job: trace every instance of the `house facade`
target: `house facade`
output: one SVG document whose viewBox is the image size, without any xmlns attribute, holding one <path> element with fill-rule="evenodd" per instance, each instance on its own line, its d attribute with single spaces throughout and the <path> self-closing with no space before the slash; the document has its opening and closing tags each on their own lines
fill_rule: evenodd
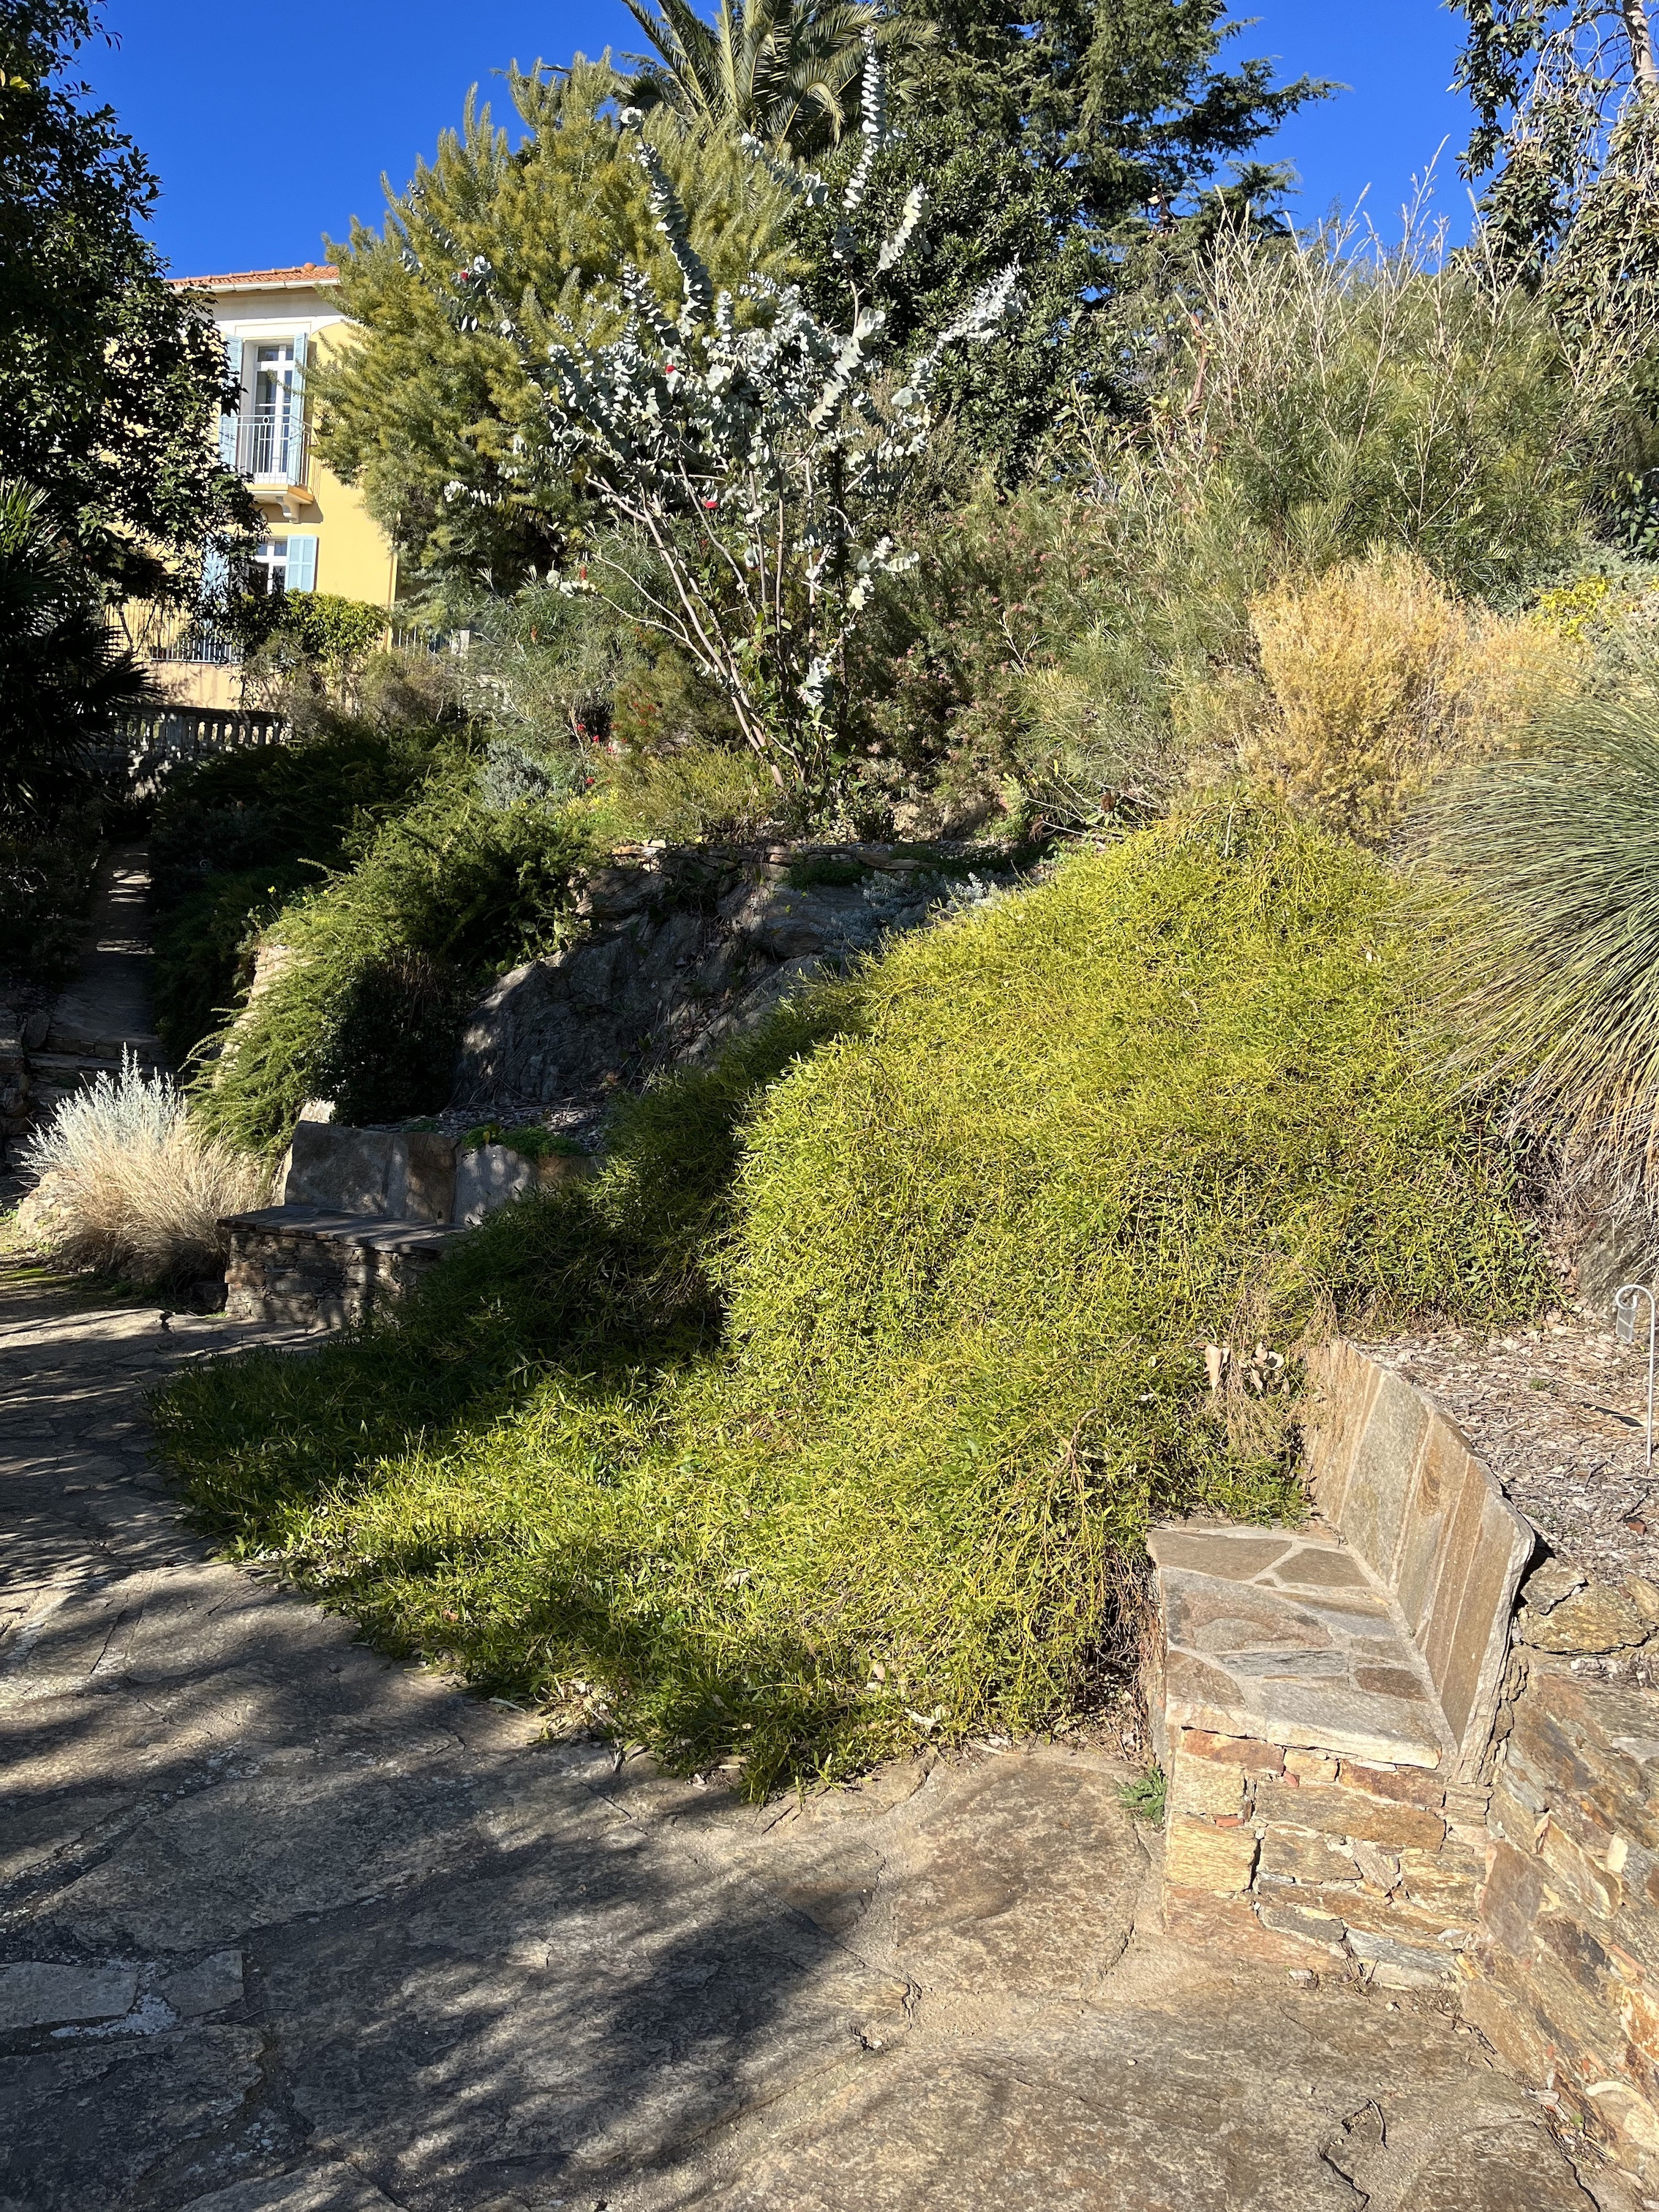
<svg viewBox="0 0 1659 2212">
<path fill-rule="evenodd" d="M 217 430 L 222 457 L 242 477 L 259 510 L 263 527 L 247 580 L 254 589 L 330 592 L 392 610 L 398 586 L 397 555 L 355 490 L 335 477 L 313 452 L 306 387 L 309 370 L 351 338 L 351 326 L 338 305 L 338 272 L 328 265 L 306 265 L 178 280 L 181 286 L 208 294 L 241 403 L 236 416 L 222 416 Z M 241 706 L 241 673 L 231 643 L 200 622 L 175 619 L 151 623 L 137 639 L 158 688 L 169 699 L 194 708 Z"/>
</svg>

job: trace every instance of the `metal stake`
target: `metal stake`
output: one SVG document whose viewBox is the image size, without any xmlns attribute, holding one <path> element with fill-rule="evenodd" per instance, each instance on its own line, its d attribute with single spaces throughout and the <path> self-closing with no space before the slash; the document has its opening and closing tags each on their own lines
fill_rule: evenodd
<svg viewBox="0 0 1659 2212">
<path fill-rule="evenodd" d="M 1645 1297 L 1649 1306 L 1649 1358 L 1646 1425 L 1646 1465 L 1650 1471 L 1653 1462 L 1656 1362 L 1656 1347 L 1659 1343 L 1659 1312 L 1653 1291 L 1648 1285 L 1629 1284 L 1619 1288 L 1614 1301 L 1619 1342 L 1632 1346 L 1636 1341 L 1637 1299 Z"/>
</svg>

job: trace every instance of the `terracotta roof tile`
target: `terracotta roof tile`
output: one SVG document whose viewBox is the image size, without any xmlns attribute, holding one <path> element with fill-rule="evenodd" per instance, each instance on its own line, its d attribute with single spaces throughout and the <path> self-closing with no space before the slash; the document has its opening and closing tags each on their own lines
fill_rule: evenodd
<svg viewBox="0 0 1659 2212">
<path fill-rule="evenodd" d="M 331 265 L 307 263 L 300 266 L 171 279 L 173 285 L 216 291 L 332 283 L 339 282 L 339 270 Z"/>
</svg>

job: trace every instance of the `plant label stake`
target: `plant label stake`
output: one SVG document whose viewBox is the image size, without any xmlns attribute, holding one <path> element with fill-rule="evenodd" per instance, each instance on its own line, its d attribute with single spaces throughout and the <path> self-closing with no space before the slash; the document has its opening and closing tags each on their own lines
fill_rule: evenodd
<svg viewBox="0 0 1659 2212">
<path fill-rule="evenodd" d="M 1659 1315 L 1653 1290 L 1646 1285 L 1627 1284 L 1616 1291 L 1615 1303 L 1618 1341 L 1629 1346 L 1636 1343 L 1636 1318 L 1638 1298 L 1646 1297 L 1649 1310 L 1648 1349 L 1649 1354 L 1646 1424 L 1646 1465 L 1651 1470 L 1653 1457 L 1656 1344 L 1659 1333 Z"/>
</svg>

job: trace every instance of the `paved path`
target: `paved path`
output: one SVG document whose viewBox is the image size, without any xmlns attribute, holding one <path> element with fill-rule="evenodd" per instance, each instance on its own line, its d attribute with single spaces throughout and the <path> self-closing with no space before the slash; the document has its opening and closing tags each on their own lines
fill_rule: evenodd
<svg viewBox="0 0 1659 2212">
<path fill-rule="evenodd" d="M 124 1044 L 152 1050 L 156 1047 L 149 990 L 153 956 L 149 939 L 148 854 L 144 845 L 113 848 L 102 865 L 97 896 L 76 978 L 54 1003 L 45 1048 L 50 1054 L 118 1060 Z"/>
<path fill-rule="evenodd" d="M 592 1746 L 539 1743 L 529 1722 L 355 1645 L 346 1626 L 247 1573 L 213 1561 L 180 1528 L 146 1455 L 141 1391 L 174 1364 L 250 1338 L 221 1320 L 78 1304 L 15 1267 L 0 1271 L 0 1499 L 5 1577 L 0 1645 L 0 2212 L 513 2212 L 558 2206 L 620 2212 L 1585 2212 L 1632 2203 L 1601 2179 L 1587 2195 L 1529 2100 L 1466 2030 L 1414 2002 L 1342 1989 L 1314 1991 L 1176 1949 L 1156 1932 L 1152 1848 L 1118 1808 L 1119 1769 L 1052 1748 L 885 1769 L 863 1788 L 754 1811 Z"/>
</svg>

